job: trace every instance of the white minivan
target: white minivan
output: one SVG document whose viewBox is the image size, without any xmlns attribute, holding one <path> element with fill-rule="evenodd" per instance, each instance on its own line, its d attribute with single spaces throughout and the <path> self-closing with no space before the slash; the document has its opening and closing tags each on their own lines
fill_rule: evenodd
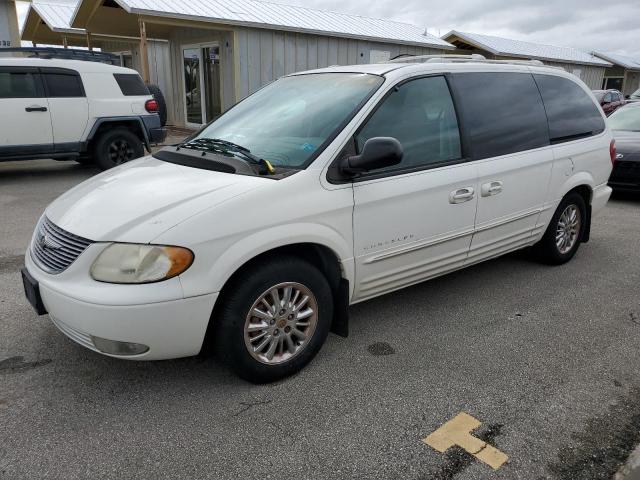
<svg viewBox="0 0 640 480">
<path fill-rule="evenodd" d="M 47 314 L 61 331 L 85 347 L 118 358 L 149 360 L 191 356 L 209 346 L 241 376 L 253 382 L 273 381 L 298 371 L 317 354 L 330 331 L 346 336 L 348 306 L 528 246 L 543 261 L 558 265 L 572 259 L 581 242 L 588 241 L 592 216 L 604 207 L 612 191 L 607 184 L 616 150 L 604 116 L 589 89 L 573 75 L 531 62 L 499 62 L 460 57 L 403 59 L 403 63 L 333 67 L 285 76 L 251 95 L 183 143 L 103 173 L 71 189 L 47 207 L 36 228 L 23 271 L 25 293 L 39 314 Z"/>
</svg>

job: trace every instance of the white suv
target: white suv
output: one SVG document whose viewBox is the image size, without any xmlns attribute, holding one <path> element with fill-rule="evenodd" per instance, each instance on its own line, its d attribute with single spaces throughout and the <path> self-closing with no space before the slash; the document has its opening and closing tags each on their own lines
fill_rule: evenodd
<svg viewBox="0 0 640 480">
<path fill-rule="evenodd" d="M 534 65 L 433 59 L 425 62 L 334 67 L 286 76 L 256 92 L 184 143 L 94 177 L 63 195 L 48 207 L 36 228 L 23 272 L 26 295 L 39 313 L 48 312 L 56 327 L 83 346 L 114 357 L 147 360 L 195 355 L 208 344 L 244 378 L 261 383 L 292 374 L 313 359 L 331 330 L 346 336 L 348 306 L 524 247 L 532 247 L 539 258 L 551 264 L 566 263 L 589 237 L 592 215 L 604 207 L 612 191 L 607 185 L 615 152 L 612 137 L 593 95 L 576 77 L 557 69 Z"/>
<path fill-rule="evenodd" d="M 32 58 L 0 58 L 0 161 L 43 158 L 72 159 L 82 163 L 94 162 L 104 170 L 144 155 L 144 147 L 165 140 L 165 130 L 161 126 L 158 103 L 151 95 L 137 72 L 133 70 L 91 61 Z"/>
</svg>

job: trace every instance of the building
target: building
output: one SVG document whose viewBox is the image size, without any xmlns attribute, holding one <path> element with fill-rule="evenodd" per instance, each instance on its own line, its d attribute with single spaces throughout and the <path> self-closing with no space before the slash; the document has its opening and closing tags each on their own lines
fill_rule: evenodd
<svg viewBox="0 0 640 480">
<path fill-rule="evenodd" d="M 77 2 L 68 2 L 41 0 L 35 0 L 30 6 L 21 33 L 22 41 L 30 41 L 35 45 L 60 45 L 66 47 L 98 48 L 103 51 L 119 55 L 123 66 L 135 69 L 144 74 L 140 49 L 140 38 L 130 37 L 88 34 L 84 29 L 71 27 L 71 20 L 77 6 Z M 169 45 L 167 40 L 148 40 L 148 82 L 159 86 L 170 97 L 172 92 L 171 77 L 169 62 Z"/>
<path fill-rule="evenodd" d="M 15 0 L 0 0 L 0 48 L 7 47 L 18 47 L 20 43 L 19 30 L 17 19 Z"/>
<path fill-rule="evenodd" d="M 539 60 L 548 65 L 559 67 L 579 77 L 592 89 L 601 89 L 606 69 L 612 67 L 611 63 L 594 55 L 574 48 L 553 46 L 509 39 L 493 36 L 470 33 L 453 30 L 441 38 L 456 46 L 458 53 L 474 53 L 481 54 L 490 59 L 532 59 Z"/>
<path fill-rule="evenodd" d="M 169 102 L 169 121 L 176 125 L 198 126 L 215 118 L 239 100 L 280 76 L 298 71 L 333 65 L 362 64 L 387 60 L 401 54 L 438 54 L 455 49 L 448 42 L 426 33 L 423 28 L 408 24 L 254 0 L 235 0 L 231 3 L 213 0 L 81 0 L 71 21 L 71 27 L 83 29 L 93 36 L 100 35 L 164 39 L 170 44 L 170 66 L 173 101 Z"/>
<path fill-rule="evenodd" d="M 597 52 L 593 52 L 593 54 L 614 65 L 606 69 L 602 85 L 603 89 L 616 89 L 622 92 L 625 96 L 631 94 L 640 88 L 640 58 L 636 59 L 621 55 L 611 53 Z"/>
</svg>

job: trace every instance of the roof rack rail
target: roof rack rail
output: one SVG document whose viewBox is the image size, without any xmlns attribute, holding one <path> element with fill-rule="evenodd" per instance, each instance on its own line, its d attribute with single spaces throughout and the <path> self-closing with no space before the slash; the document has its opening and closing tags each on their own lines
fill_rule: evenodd
<svg viewBox="0 0 640 480">
<path fill-rule="evenodd" d="M 478 54 L 462 55 L 448 54 L 446 55 L 434 55 L 404 56 L 400 56 L 383 63 L 461 63 L 468 62 L 483 63 L 506 64 L 536 65 L 539 66 L 545 64 L 539 60 L 500 60 L 488 59 L 482 55 Z"/>
<path fill-rule="evenodd" d="M 0 55 L 7 53 L 17 54 L 23 54 L 28 57 L 33 58 L 78 60 L 105 63 L 113 65 L 120 65 L 120 57 L 110 53 L 68 48 L 44 47 L 14 47 L 10 48 L 0 48 Z"/>
</svg>

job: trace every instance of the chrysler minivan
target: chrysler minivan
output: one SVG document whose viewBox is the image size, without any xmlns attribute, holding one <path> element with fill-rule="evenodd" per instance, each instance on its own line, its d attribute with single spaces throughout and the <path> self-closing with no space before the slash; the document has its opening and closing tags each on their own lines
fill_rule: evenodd
<svg viewBox="0 0 640 480">
<path fill-rule="evenodd" d="M 347 336 L 349 306 L 529 246 L 538 258 L 552 265 L 569 261 L 589 238 L 592 217 L 605 206 L 612 191 L 607 185 L 616 150 L 601 110 L 591 91 L 576 76 L 532 62 L 499 62 L 460 58 L 403 58 L 401 63 L 332 67 L 285 76 L 254 93 L 184 142 L 103 173 L 71 189 L 47 207 L 35 230 L 22 273 L 26 295 L 39 314 L 48 314 L 53 323 L 72 340 L 97 352 L 122 359 L 151 360 L 195 355 L 208 346 L 243 378 L 256 382 L 273 381 L 298 371 L 316 355 L 330 331 Z"/>
</svg>

